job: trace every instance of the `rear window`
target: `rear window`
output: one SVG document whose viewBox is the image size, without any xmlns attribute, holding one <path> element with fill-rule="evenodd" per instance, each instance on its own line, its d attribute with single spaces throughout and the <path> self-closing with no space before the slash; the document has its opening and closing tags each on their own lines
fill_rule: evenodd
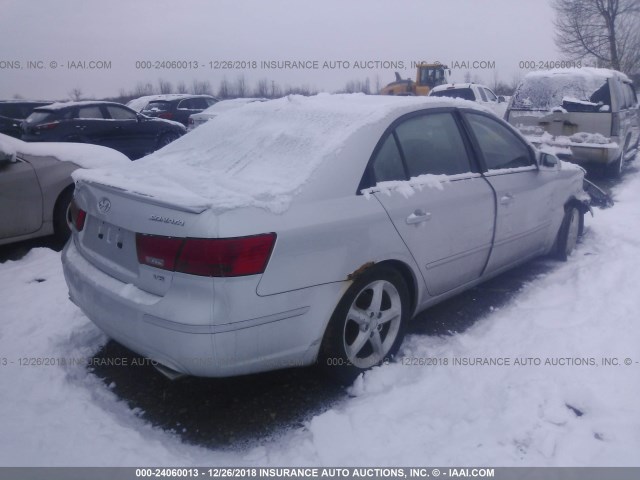
<svg viewBox="0 0 640 480">
<path fill-rule="evenodd" d="M 38 123 L 56 120 L 58 116 L 57 112 L 49 111 L 38 110 L 30 114 L 26 120 L 29 123 Z"/>
<path fill-rule="evenodd" d="M 165 112 L 170 110 L 171 108 L 170 102 L 162 101 L 153 101 L 149 102 L 143 110 L 143 112 Z"/>
<path fill-rule="evenodd" d="M 585 75 L 572 75 L 562 75 L 536 76 L 526 77 L 514 93 L 512 108 L 519 110 L 536 110 L 547 111 L 558 108 L 562 108 L 568 111 L 593 112 L 606 111 L 605 105 L 611 107 L 611 95 L 607 78 Z"/>
<path fill-rule="evenodd" d="M 452 88 L 450 89 L 433 92 L 432 91 L 431 96 L 442 97 L 459 98 L 467 100 L 475 101 L 475 96 L 471 88 Z"/>
</svg>

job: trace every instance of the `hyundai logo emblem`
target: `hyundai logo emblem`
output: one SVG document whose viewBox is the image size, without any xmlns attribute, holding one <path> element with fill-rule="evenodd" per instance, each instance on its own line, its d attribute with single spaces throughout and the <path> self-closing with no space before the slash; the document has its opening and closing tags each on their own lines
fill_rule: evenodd
<svg viewBox="0 0 640 480">
<path fill-rule="evenodd" d="M 109 212 L 111 208 L 111 203 L 109 199 L 105 197 L 104 197 L 99 200 L 98 205 L 98 209 L 100 213 L 105 214 Z"/>
</svg>

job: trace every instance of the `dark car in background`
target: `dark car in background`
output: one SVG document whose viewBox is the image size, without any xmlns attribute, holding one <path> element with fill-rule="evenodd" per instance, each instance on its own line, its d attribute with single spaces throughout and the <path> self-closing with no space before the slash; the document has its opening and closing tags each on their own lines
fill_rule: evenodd
<svg viewBox="0 0 640 480">
<path fill-rule="evenodd" d="M 121 152 L 132 159 L 137 159 L 170 143 L 184 134 L 186 130 L 184 126 L 176 122 L 155 118 L 151 118 L 136 112 L 125 106 L 117 103 L 101 101 L 83 101 L 58 103 L 36 108 L 22 124 L 22 141 L 56 141 L 86 143 L 109 147 Z"/>
<path fill-rule="evenodd" d="M 148 97 L 148 101 L 140 110 L 143 114 L 147 116 L 171 120 L 182 123 L 186 128 L 190 116 L 201 112 L 218 102 L 217 98 L 206 95 L 188 95 L 173 94 L 169 95 L 158 95 Z M 137 102 L 137 106 L 144 102 L 145 98 L 135 100 L 129 103 Z"/>
<path fill-rule="evenodd" d="M 20 139 L 22 133 L 21 126 L 21 122 L 30 115 L 34 108 L 50 104 L 53 102 L 39 101 L 11 100 L 7 101 L 0 101 L 0 133 Z"/>
</svg>

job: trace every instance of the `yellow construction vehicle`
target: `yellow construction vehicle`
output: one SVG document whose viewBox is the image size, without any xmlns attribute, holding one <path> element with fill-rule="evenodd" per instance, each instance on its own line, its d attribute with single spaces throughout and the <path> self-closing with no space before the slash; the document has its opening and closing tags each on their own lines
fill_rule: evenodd
<svg viewBox="0 0 640 480">
<path fill-rule="evenodd" d="M 415 82 L 411 79 L 402 79 L 399 73 L 395 71 L 396 80 L 382 88 L 379 93 L 382 95 L 399 95 L 404 96 L 411 95 L 424 96 L 428 95 L 431 89 L 439 85 L 449 83 L 450 69 L 445 65 L 436 62 L 434 63 L 422 63 L 417 65 L 417 73 Z"/>
</svg>

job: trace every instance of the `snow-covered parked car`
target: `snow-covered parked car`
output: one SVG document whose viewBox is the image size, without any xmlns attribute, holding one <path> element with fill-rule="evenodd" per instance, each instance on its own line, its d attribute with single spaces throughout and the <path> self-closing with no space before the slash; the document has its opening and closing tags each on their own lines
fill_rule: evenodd
<svg viewBox="0 0 640 480">
<path fill-rule="evenodd" d="M 259 98 L 240 98 L 225 100 L 221 100 L 204 111 L 190 115 L 187 127 L 189 132 L 192 130 L 218 115 L 224 112 L 238 108 L 250 103 L 267 101 L 269 99 L 257 97 Z"/>
<path fill-rule="evenodd" d="M 501 118 L 504 116 L 507 104 L 503 96 L 498 96 L 489 88 L 483 85 L 474 83 L 452 83 L 437 86 L 432 89 L 429 94 L 431 96 L 442 97 L 459 98 L 476 102 L 492 110 L 495 114 Z"/>
<path fill-rule="evenodd" d="M 640 116 L 637 95 L 631 80 L 624 74 L 612 70 L 592 68 L 581 68 L 532 72 L 525 76 L 510 101 L 505 118 L 508 122 L 517 127 L 537 146 L 542 146 L 561 158 L 578 163 L 603 165 L 611 176 L 620 175 L 625 161 L 634 158 L 640 137 Z"/>
<path fill-rule="evenodd" d="M 127 164 L 131 161 L 122 154 L 112 149 L 93 145 L 66 143 L 29 143 L 1 134 L 0 136 L 0 245 L 42 236 L 54 234 L 63 240 L 70 233 L 66 220 L 67 208 L 72 198 L 74 186 L 71 173 L 80 168 L 93 168 Z"/>
<path fill-rule="evenodd" d="M 255 103 L 217 117 L 158 152 L 125 167 L 106 171 L 77 171 L 72 240 L 65 247 L 62 260 L 70 297 L 95 324 L 120 343 L 158 362 L 167 375 L 229 376 L 316 363 L 343 381 L 394 356 L 402 340 L 407 322 L 419 311 L 525 261 L 553 251 L 565 258 L 574 249 L 588 201 L 582 187 L 584 170 L 534 149 L 516 130 L 473 102 L 440 98 L 320 94 L 314 97 L 291 96 L 269 102 Z"/>
</svg>

